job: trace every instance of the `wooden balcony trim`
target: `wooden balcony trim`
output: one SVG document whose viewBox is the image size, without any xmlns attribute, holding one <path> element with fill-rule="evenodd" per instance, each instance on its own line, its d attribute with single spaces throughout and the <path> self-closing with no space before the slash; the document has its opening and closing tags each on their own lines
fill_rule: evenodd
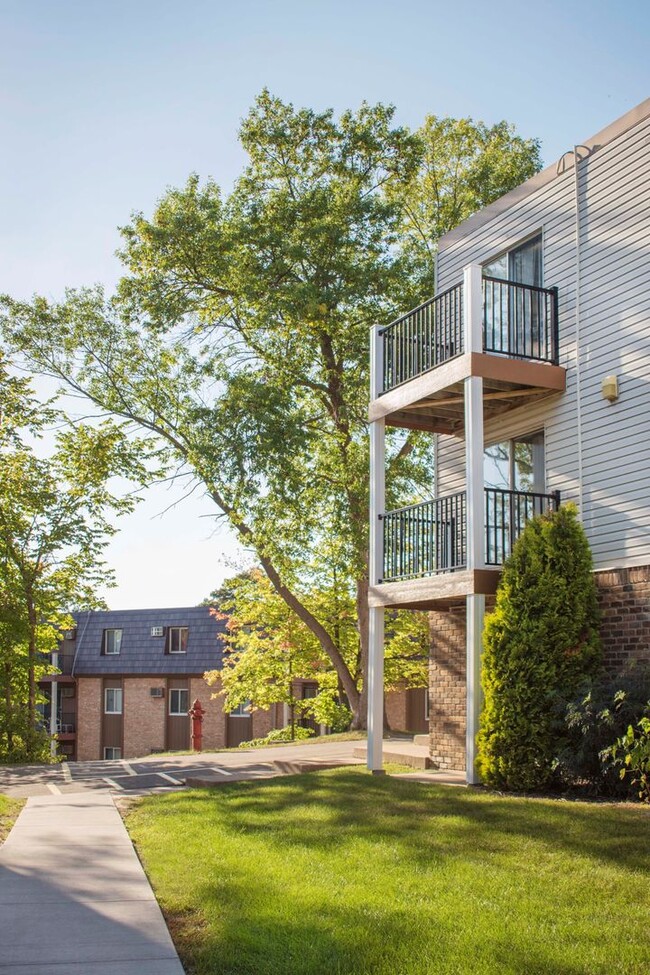
<svg viewBox="0 0 650 975">
<path fill-rule="evenodd" d="M 548 363 L 516 359 L 485 353 L 465 353 L 438 366 L 377 398 L 370 403 L 368 416 L 371 422 L 383 418 L 390 424 L 392 414 L 401 413 L 420 402 L 447 390 L 473 376 L 500 383 L 511 384 L 513 388 L 537 388 L 555 392 L 564 392 L 566 388 L 566 368 Z M 413 418 L 412 425 L 414 429 L 423 428 L 423 422 Z M 396 425 L 407 426 L 403 421 Z"/>
<path fill-rule="evenodd" d="M 369 587 L 369 604 L 370 608 L 381 607 L 395 607 L 424 610 L 433 609 L 452 600 L 475 594 L 491 595 L 495 593 L 501 573 L 500 568 L 476 570 L 460 570 L 427 577 L 378 585 Z"/>
</svg>

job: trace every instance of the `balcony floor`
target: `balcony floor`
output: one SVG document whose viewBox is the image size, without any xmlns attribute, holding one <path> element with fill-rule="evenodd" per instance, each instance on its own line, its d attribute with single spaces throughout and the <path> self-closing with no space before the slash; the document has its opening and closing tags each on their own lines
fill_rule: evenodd
<svg viewBox="0 0 650 975">
<path fill-rule="evenodd" d="M 473 376 L 484 379 L 484 419 L 487 420 L 535 400 L 564 392 L 566 385 L 566 369 L 547 363 L 516 359 L 485 353 L 466 353 L 448 361 L 389 391 L 371 402 L 369 410 L 369 421 L 384 418 L 388 425 L 454 435 L 462 435 L 464 428 L 464 380 Z"/>
<path fill-rule="evenodd" d="M 479 570 L 457 570 L 414 579 L 383 583 L 369 588 L 369 606 L 373 608 L 384 607 L 395 607 L 420 610 L 439 609 L 454 600 L 476 594 L 491 595 L 495 593 L 501 573 L 500 568 L 487 568 Z"/>
</svg>

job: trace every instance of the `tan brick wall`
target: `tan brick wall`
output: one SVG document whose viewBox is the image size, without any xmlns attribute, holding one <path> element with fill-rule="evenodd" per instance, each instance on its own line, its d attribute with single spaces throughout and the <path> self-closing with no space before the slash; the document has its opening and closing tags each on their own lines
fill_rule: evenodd
<svg viewBox="0 0 650 975">
<path fill-rule="evenodd" d="M 101 758 L 100 746 L 102 715 L 102 678 L 83 677 L 77 679 L 77 761 L 84 761 L 96 760 Z"/>
<path fill-rule="evenodd" d="M 208 685 L 201 677 L 191 677 L 190 682 L 190 707 L 195 699 L 199 699 L 205 711 L 203 722 L 203 751 L 209 751 L 226 747 L 226 716 L 223 709 L 223 696 L 212 699 L 212 695 L 219 690 L 219 684 L 212 686 Z"/>
<path fill-rule="evenodd" d="M 149 690 L 153 687 L 165 687 L 165 678 L 157 677 L 125 677 L 123 681 L 124 694 L 123 703 L 123 715 L 124 743 L 123 758 L 128 759 L 146 756 L 153 751 L 165 749 L 165 732 L 166 710 L 168 706 L 167 694 L 162 698 L 153 698 Z"/>
<path fill-rule="evenodd" d="M 464 601 L 447 610 L 430 612 L 431 651 L 430 664 L 430 755 L 436 765 L 444 769 L 465 770 L 466 698 L 466 608 Z"/>
<path fill-rule="evenodd" d="M 595 573 L 601 613 L 601 635 L 605 668 L 611 672 L 621 671 L 632 662 L 650 664 L 650 566 Z"/>
<path fill-rule="evenodd" d="M 390 730 L 395 731 L 406 731 L 408 723 L 407 702 L 407 692 L 404 690 L 394 690 L 386 693 L 385 698 L 385 713 L 386 721 Z"/>
<path fill-rule="evenodd" d="M 252 713 L 252 738 L 265 737 L 275 726 L 275 708 L 273 707 L 268 710 L 257 710 Z"/>
</svg>

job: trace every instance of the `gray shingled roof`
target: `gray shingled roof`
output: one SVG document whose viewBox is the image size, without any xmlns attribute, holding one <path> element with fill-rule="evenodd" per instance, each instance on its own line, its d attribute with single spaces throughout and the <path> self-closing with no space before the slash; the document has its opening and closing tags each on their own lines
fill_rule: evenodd
<svg viewBox="0 0 650 975">
<path fill-rule="evenodd" d="M 200 607 L 82 612 L 75 614 L 77 626 L 74 672 L 75 676 L 123 674 L 162 675 L 198 674 L 221 667 L 224 645 L 219 636 L 225 629 L 225 620 L 217 620 L 211 614 L 209 606 Z M 151 637 L 151 627 L 168 626 L 188 626 L 187 652 L 180 654 L 165 654 L 166 637 Z M 111 628 L 122 629 L 122 641 L 119 655 L 102 655 L 103 631 Z"/>
</svg>

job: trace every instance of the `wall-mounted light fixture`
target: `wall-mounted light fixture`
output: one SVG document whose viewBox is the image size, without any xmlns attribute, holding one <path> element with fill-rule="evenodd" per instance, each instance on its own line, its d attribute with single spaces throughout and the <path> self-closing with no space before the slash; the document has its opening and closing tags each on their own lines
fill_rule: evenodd
<svg viewBox="0 0 650 975">
<path fill-rule="evenodd" d="M 601 383 L 602 396 L 611 403 L 613 403 L 619 398 L 618 379 L 616 375 L 611 375 L 604 378 Z"/>
</svg>

